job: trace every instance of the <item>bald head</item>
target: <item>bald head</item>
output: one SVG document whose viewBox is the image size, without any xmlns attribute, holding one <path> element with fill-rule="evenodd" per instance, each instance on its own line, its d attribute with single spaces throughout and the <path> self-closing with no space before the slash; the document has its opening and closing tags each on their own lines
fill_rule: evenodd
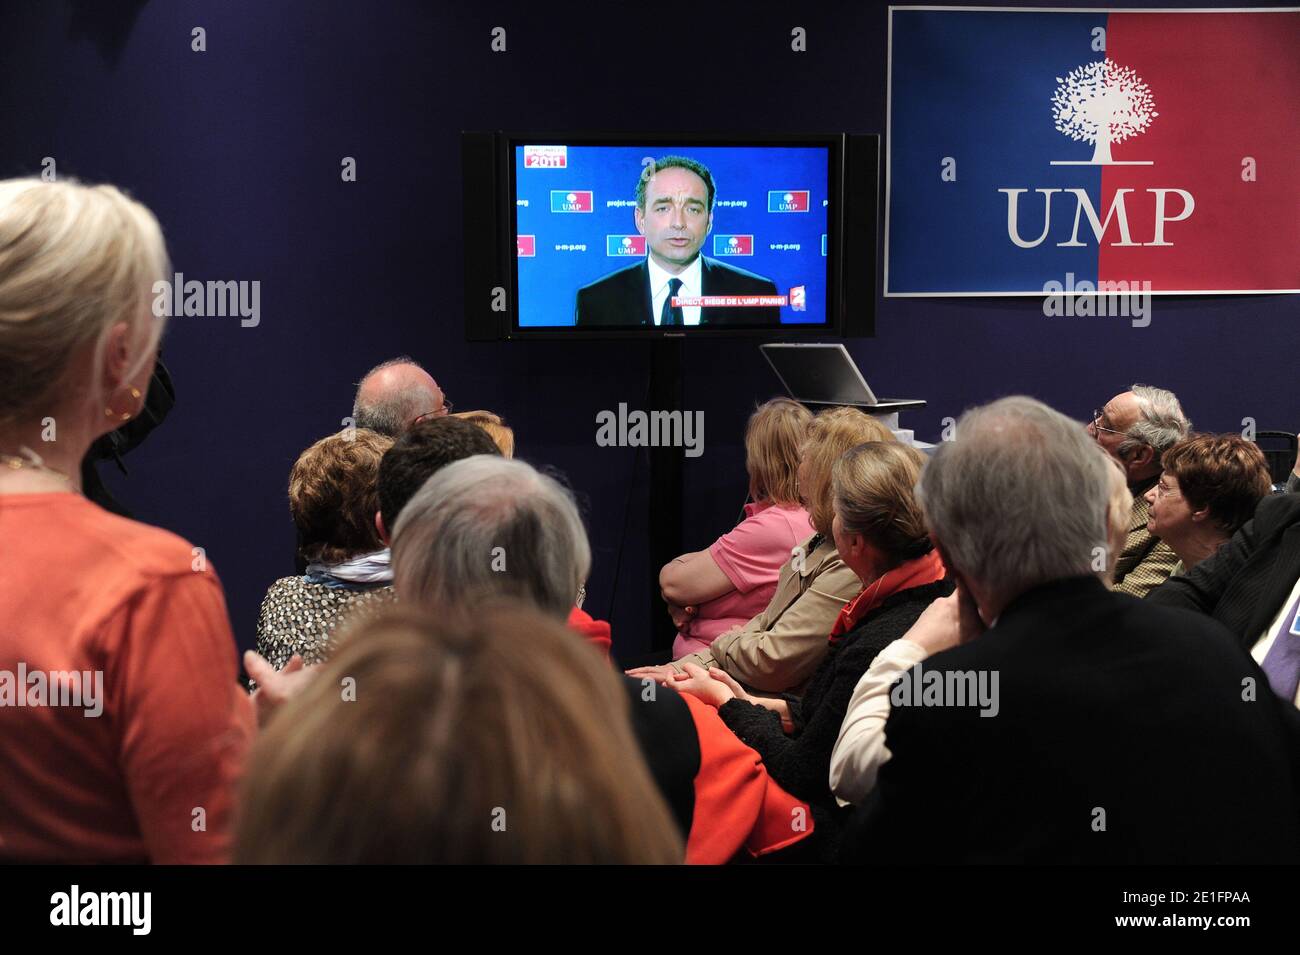
<svg viewBox="0 0 1300 955">
<path fill-rule="evenodd" d="M 405 357 L 385 362 L 368 372 L 359 384 L 354 403 L 353 414 L 356 427 L 365 428 L 394 437 L 400 435 L 418 418 L 425 415 L 444 413 L 449 409 L 442 391 L 432 376 L 413 360 Z"/>
</svg>

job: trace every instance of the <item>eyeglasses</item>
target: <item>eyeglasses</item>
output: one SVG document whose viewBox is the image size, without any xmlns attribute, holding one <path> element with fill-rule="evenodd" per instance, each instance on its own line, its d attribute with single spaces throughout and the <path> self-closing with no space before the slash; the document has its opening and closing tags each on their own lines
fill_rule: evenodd
<svg viewBox="0 0 1300 955">
<path fill-rule="evenodd" d="M 1156 495 L 1157 499 L 1163 499 L 1169 497 L 1173 497 L 1178 495 L 1179 491 L 1169 485 L 1168 486 L 1162 478 L 1156 485 Z"/>
<path fill-rule="evenodd" d="M 1100 422 L 1105 413 L 1104 410 L 1093 409 L 1091 423 L 1094 431 L 1111 433 L 1125 438 L 1129 437 L 1126 433 L 1102 426 Z"/>
<path fill-rule="evenodd" d="M 430 419 L 448 416 L 453 412 L 454 406 L 452 402 L 444 398 L 444 402 L 440 408 L 433 411 L 422 414 L 415 418 L 412 424 L 417 424 Z"/>
</svg>

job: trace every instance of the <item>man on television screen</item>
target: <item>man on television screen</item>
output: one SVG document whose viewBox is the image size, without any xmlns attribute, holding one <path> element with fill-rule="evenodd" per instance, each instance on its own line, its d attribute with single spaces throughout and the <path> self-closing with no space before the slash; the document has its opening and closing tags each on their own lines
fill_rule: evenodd
<svg viewBox="0 0 1300 955">
<path fill-rule="evenodd" d="M 616 326 L 775 325 L 779 324 L 779 307 L 707 307 L 671 304 L 674 297 L 755 295 L 776 296 L 778 292 L 772 280 L 703 255 L 700 250 L 712 227 L 715 184 L 708 168 L 694 159 L 669 155 L 646 167 L 637 183 L 635 221 L 638 232 L 646 237 L 648 255 L 643 262 L 618 270 L 578 290 L 575 321 L 578 326 Z"/>
</svg>

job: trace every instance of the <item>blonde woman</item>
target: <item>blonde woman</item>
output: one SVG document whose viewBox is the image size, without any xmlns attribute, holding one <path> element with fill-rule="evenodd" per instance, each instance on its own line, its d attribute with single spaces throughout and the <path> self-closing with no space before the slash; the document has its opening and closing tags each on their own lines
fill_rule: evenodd
<svg viewBox="0 0 1300 955">
<path fill-rule="evenodd" d="M 58 672 L 59 705 L 0 706 L 0 858 L 46 862 L 220 862 L 227 856 L 232 808 L 232 785 L 253 729 L 253 707 L 236 682 L 235 649 L 220 583 L 197 549 L 173 534 L 109 513 L 81 496 L 80 466 L 92 442 L 140 414 L 164 323 L 152 314 L 153 284 L 171 276 L 160 227 L 151 212 L 111 186 L 90 187 L 69 181 L 8 180 L 0 184 L 0 542 L 0 674 Z"/>
<path fill-rule="evenodd" d="M 848 449 L 868 441 L 894 441 L 892 434 L 883 424 L 855 408 L 837 407 L 820 412 L 810 424 L 801 451 L 797 477 L 800 497 L 808 511 L 816 534 L 798 544 L 792 556 L 783 564 L 774 594 L 764 609 L 748 622 L 716 637 L 707 649 L 682 657 L 665 667 L 647 667 L 629 671 L 631 675 L 669 681 L 684 673 L 687 662 L 704 669 L 718 667 L 749 689 L 770 693 L 797 692 L 813 674 L 828 650 L 827 638 L 842 608 L 862 590 L 862 583 L 852 569 L 839 556 L 832 531 L 833 513 L 832 466 Z"/>
<path fill-rule="evenodd" d="M 706 649 L 716 636 L 748 622 L 765 608 L 774 593 L 782 565 L 789 560 L 794 547 L 814 533 L 808 513 L 799 500 L 797 481 L 800 453 L 812 416 L 804 406 L 788 398 L 775 398 L 758 407 L 750 417 L 745 435 L 746 467 L 749 478 L 749 502 L 744 506 L 745 519 L 705 550 L 681 555 L 661 568 L 659 580 L 662 594 L 679 633 L 673 644 L 674 659 Z"/>
<path fill-rule="evenodd" d="M 513 458 L 515 447 L 514 432 L 499 415 L 489 411 L 480 410 L 463 412 L 455 412 L 451 416 L 468 421 L 476 425 L 486 432 L 497 446 L 502 455 L 507 458 Z"/>
</svg>

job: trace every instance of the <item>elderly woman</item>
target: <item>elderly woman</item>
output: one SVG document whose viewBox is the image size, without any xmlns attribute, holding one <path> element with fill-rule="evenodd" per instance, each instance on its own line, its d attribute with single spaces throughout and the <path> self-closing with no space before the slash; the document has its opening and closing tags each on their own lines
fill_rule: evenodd
<svg viewBox="0 0 1300 955">
<path fill-rule="evenodd" d="M 1271 477 L 1264 454 L 1257 445 L 1235 434 L 1197 436 L 1175 444 L 1162 457 L 1163 474 L 1145 496 L 1150 506 L 1147 527 L 1151 534 L 1167 543 L 1180 560 L 1170 575 L 1185 573 L 1223 546 L 1253 515 L 1258 502 L 1271 492 Z"/>
<path fill-rule="evenodd" d="M 679 556 L 662 568 L 659 579 L 662 594 L 679 633 L 673 644 L 674 659 L 706 649 L 716 636 L 748 622 L 765 608 L 774 594 L 782 565 L 789 560 L 794 547 L 815 533 L 807 511 L 800 503 L 797 482 L 800 453 L 812 416 L 804 406 L 788 398 L 775 398 L 758 407 L 750 417 L 745 435 L 746 464 L 749 480 L 749 502 L 744 506 L 745 519 L 705 550 Z"/>
<path fill-rule="evenodd" d="M 307 664 L 323 662 L 330 654 L 337 628 L 349 615 L 378 608 L 393 598 L 389 553 L 375 526 L 379 505 L 377 484 L 380 461 L 394 440 L 367 429 L 349 429 L 319 440 L 300 455 L 291 472 L 288 489 L 290 509 L 299 537 L 299 557 L 307 563 L 305 575 L 282 578 L 271 586 L 262 603 L 257 629 L 257 650 L 276 669 L 284 667 L 296 654 Z"/>
<path fill-rule="evenodd" d="M 572 494 L 552 478 L 521 461 L 479 454 L 447 465 L 430 477 L 401 511 L 392 535 L 395 584 L 403 605 L 429 611 L 441 619 L 465 615 L 479 617 L 508 601 L 528 605 L 558 623 L 565 621 L 590 566 L 590 546 Z M 667 690 L 647 694 L 643 681 L 621 679 L 637 737 L 652 774 L 685 835 L 687 863 L 723 863 L 744 851 L 756 856 L 788 848 L 807 838 L 808 828 L 792 831 L 790 822 L 801 804 L 774 784 L 753 753 L 736 738 L 709 706 Z M 520 627 L 513 639 L 526 643 L 533 634 Z"/>
<path fill-rule="evenodd" d="M 770 693 L 798 692 L 817 668 L 828 650 L 827 637 L 842 608 L 863 589 L 861 581 L 841 559 L 833 538 L 832 467 L 849 448 L 868 441 L 893 442 L 893 435 L 879 421 L 854 408 L 836 407 L 819 413 L 810 424 L 800 455 L 798 482 L 800 496 L 808 508 L 816 534 L 801 543 L 782 567 L 776 590 L 765 609 L 743 625 L 717 636 L 706 650 L 680 658 L 668 666 L 637 668 L 629 675 L 667 681 L 684 671 L 687 663 L 706 669 L 717 666 L 746 687 Z"/>
<path fill-rule="evenodd" d="M 25 666 L 24 704 L 0 707 L 0 859 L 42 862 L 212 863 L 227 858 L 235 780 L 253 727 L 253 708 L 238 685 L 232 636 L 221 586 L 197 548 L 171 533 L 109 513 L 81 496 L 81 464 L 92 442 L 140 414 L 164 324 L 151 310 L 155 286 L 172 275 L 159 224 L 149 211 L 111 186 L 88 187 L 72 181 L 0 181 L 0 465 L 0 676 Z M 51 695 L 32 695 L 38 673 Z"/>
<path fill-rule="evenodd" d="M 775 699 L 751 697 L 734 679 L 718 668 L 706 671 L 687 663 L 688 677 L 672 684 L 718 708 L 719 715 L 743 742 L 757 750 L 772 777 L 786 790 L 831 814 L 836 807 L 829 785 L 830 760 L 853 690 L 879 651 L 908 632 L 930 602 L 954 592 L 938 553 L 933 549 L 914 491 L 924 461 L 919 452 L 894 442 L 867 442 L 848 451 L 835 465 L 832 484 L 834 506 L 833 537 L 840 558 L 862 583 L 862 592 L 844 607 L 829 633 L 829 649 L 801 697 L 785 696 Z M 824 847 L 833 842 L 825 831 L 828 821 L 818 820 Z"/>
</svg>

